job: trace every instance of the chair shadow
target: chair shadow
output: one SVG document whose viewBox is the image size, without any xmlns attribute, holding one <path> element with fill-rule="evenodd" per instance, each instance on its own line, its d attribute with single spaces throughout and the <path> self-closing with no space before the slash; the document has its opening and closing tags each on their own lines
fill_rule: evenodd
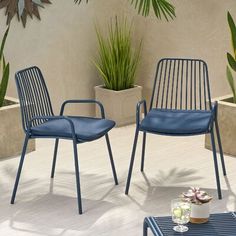
<svg viewBox="0 0 236 236">
<path fill-rule="evenodd" d="M 145 173 L 142 173 L 145 184 L 145 186 L 135 184 L 137 194 L 140 194 L 145 196 L 142 201 L 138 200 L 135 196 L 129 195 L 130 200 L 136 204 L 141 210 L 151 215 L 155 215 L 159 216 L 166 215 L 170 210 L 171 199 L 177 198 L 191 186 L 191 181 L 197 180 L 203 178 L 199 176 L 193 175 L 197 171 L 193 169 L 180 169 L 174 168 L 169 171 L 159 171 L 156 178 L 151 178 L 149 179 Z M 221 212 L 225 212 L 229 211 L 227 204 L 230 198 L 233 198 L 235 207 L 236 205 L 236 195 L 231 188 L 227 177 L 225 177 L 226 184 L 227 186 L 227 190 L 222 190 L 223 199 L 219 200 L 217 193 L 217 189 L 209 188 L 204 188 L 205 191 L 212 196 L 213 196 L 213 200 L 211 204 L 211 213 Z M 186 188 L 182 183 L 187 183 Z M 175 186 L 180 185 L 182 186 Z"/>
<path fill-rule="evenodd" d="M 49 193 L 45 195 L 38 197 L 29 202 L 24 202 L 24 206 L 18 209 L 16 213 L 10 218 L 10 227 L 17 231 L 25 231 L 38 234 L 49 235 L 50 229 L 60 228 L 66 230 L 69 226 L 69 230 L 83 231 L 89 228 L 104 214 L 111 209 L 116 206 L 110 202 L 97 200 L 82 199 L 84 207 L 89 205 L 91 210 L 85 209 L 82 215 L 78 215 L 77 206 L 77 199 L 72 197 L 58 195 Z M 31 225 L 31 227 L 24 227 L 26 226 L 19 227 L 20 224 Z M 40 216 L 45 216 L 42 218 L 38 217 Z M 45 223 L 45 221 L 51 223 Z"/>
<path fill-rule="evenodd" d="M 110 179 L 103 175 L 83 174 L 83 178 L 85 178 L 91 186 L 96 186 L 96 192 L 100 193 L 96 200 L 83 197 L 83 191 L 82 193 L 83 215 L 78 214 L 77 200 L 75 186 L 73 186 L 74 194 L 75 197 L 59 194 L 56 193 L 58 192 L 62 193 L 64 188 L 70 189 L 72 185 L 68 185 L 66 182 L 62 183 L 56 182 L 54 187 L 54 180 L 50 181 L 48 193 L 40 193 L 40 190 L 37 185 L 38 179 L 26 180 L 22 180 L 19 186 L 19 192 L 17 196 L 17 200 L 14 205 L 10 205 L 10 196 L 8 187 L 0 182 L 1 191 L 7 193 L 0 196 L 0 204 L 1 212 L 5 212 L 0 217 L 0 222 L 9 221 L 9 226 L 16 232 L 26 232 L 34 234 L 58 236 L 65 234 L 68 230 L 83 231 L 91 227 L 105 214 L 117 205 L 105 199 L 114 191 L 115 187 Z M 14 183 L 15 175 L 14 169 L 7 165 L 3 170 L 8 181 Z M 53 232 L 54 229 L 58 229 L 58 233 Z M 65 174 L 58 172 L 57 175 L 65 175 Z M 72 174 L 72 172 L 68 172 L 67 174 Z M 45 181 L 45 179 L 40 181 Z"/>
<path fill-rule="evenodd" d="M 91 228 L 107 213 L 118 206 L 127 206 L 132 202 L 146 215 L 169 215 L 170 209 L 170 203 L 172 199 L 178 197 L 180 193 L 186 191 L 193 181 L 199 180 L 203 177 L 197 175 L 195 169 L 178 168 L 174 168 L 168 171 L 160 170 L 155 177 L 149 178 L 144 172 L 142 175 L 144 181 L 134 182 L 132 188 L 135 188 L 135 195 L 130 194 L 127 198 L 124 194 L 123 189 L 124 182 L 121 181 L 120 187 L 114 187 L 112 178 L 108 178 L 104 175 L 86 174 L 82 173 L 81 177 L 86 179 L 86 188 L 96 187 L 96 199 L 91 200 L 83 196 L 83 188 L 82 191 L 82 200 L 84 211 L 84 215 L 78 215 L 76 197 L 59 194 L 57 192 L 68 193 L 68 189 L 74 191 L 73 196 L 76 196 L 75 186 L 69 185 L 65 179 L 75 174 L 72 172 L 57 172 L 57 175 L 63 176 L 63 181 L 52 181 L 51 179 L 48 192 L 36 195 L 40 190 L 37 185 L 37 182 L 42 180 L 33 179 L 29 180 L 23 180 L 20 184 L 20 190 L 23 194 L 19 193 L 18 200 L 15 205 L 10 206 L 9 201 L 9 189 L 4 189 L 4 184 L 0 184 L 7 193 L 0 196 L 1 201 L 0 206 L 4 215 L 0 216 L 0 222 L 9 221 L 12 229 L 16 232 L 28 232 L 34 234 L 53 236 L 61 236 L 72 230 L 76 231 L 79 235 Z M 212 188 L 203 189 L 214 197 L 212 205 L 212 212 L 221 212 L 228 211 L 227 204 L 230 198 L 236 207 L 236 196 L 231 187 L 227 177 L 225 178 L 227 189 L 222 191 L 223 195 L 222 201 L 217 199 L 217 190 Z M 14 182 L 15 172 L 11 167 L 5 167 L 7 178 Z M 47 184 L 48 180 L 43 179 L 43 185 Z M 26 199 L 22 198 L 28 194 L 31 194 Z M 107 200 L 112 194 L 112 201 Z"/>
</svg>

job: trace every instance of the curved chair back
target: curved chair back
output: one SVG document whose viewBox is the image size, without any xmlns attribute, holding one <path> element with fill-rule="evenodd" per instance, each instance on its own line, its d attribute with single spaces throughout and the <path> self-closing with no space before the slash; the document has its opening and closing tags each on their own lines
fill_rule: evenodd
<svg viewBox="0 0 236 236">
<path fill-rule="evenodd" d="M 207 64 L 204 61 L 196 59 L 163 58 L 159 61 L 157 67 L 153 90 L 150 107 L 150 109 L 154 108 L 169 109 L 194 110 L 208 110 L 212 108 L 211 103 L 211 99 L 209 81 Z"/>
<path fill-rule="evenodd" d="M 51 103 L 49 95 L 42 73 L 38 67 L 31 67 L 20 71 L 15 74 L 15 77 L 17 88 L 20 104 L 22 117 L 23 129 L 27 132 L 31 119 L 36 116 L 52 116 L 53 112 Z M 46 121 L 42 119 L 43 120 L 35 120 L 32 122 L 32 126 L 36 126 Z"/>
</svg>

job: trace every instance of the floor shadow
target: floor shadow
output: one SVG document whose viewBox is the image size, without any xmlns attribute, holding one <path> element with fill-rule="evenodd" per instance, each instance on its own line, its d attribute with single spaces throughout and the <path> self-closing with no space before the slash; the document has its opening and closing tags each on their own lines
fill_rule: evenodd
<svg viewBox="0 0 236 236">
<path fill-rule="evenodd" d="M 160 170 L 157 174 L 155 178 L 148 178 L 146 174 L 142 172 L 143 178 L 145 183 L 141 185 L 136 183 L 133 184 L 135 188 L 136 195 L 145 195 L 142 201 L 136 199 L 141 199 L 135 196 L 129 195 L 129 199 L 133 202 L 142 210 L 146 212 L 151 215 L 166 215 L 166 212 L 170 212 L 170 206 L 171 200 L 180 196 L 182 192 L 186 192 L 191 185 L 191 181 L 197 180 L 203 178 L 196 175 L 197 170 L 191 169 L 182 169 L 174 168 L 168 171 L 164 171 Z M 224 212 L 229 211 L 227 204 L 230 199 L 236 202 L 236 194 L 232 190 L 228 180 L 226 176 L 225 180 L 228 188 L 227 190 L 222 190 L 223 199 L 219 200 L 217 194 L 217 189 L 211 188 L 204 188 L 205 191 L 212 196 L 213 196 L 213 200 L 211 206 L 211 212 Z M 186 183 L 186 187 L 182 185 Z"/>
<path fill-rule="evenodd" d="M 112 193 L 116 190 L 112 180 L 105 175 L 88 174 L 82 175 L 82 179 L 86 179 L 87 186 L 83 187 L 86 193 L 86 187 L 90 188 L 92 185 L 97 196 L 91 198 L 87 197 L 82 193 L 83 215 L 78 215 L 78 210 L 75 183 L 66 181 L 72 177 L 68 176 L 73 172 L 65 173 L 57 173 L 57 179 L 54 183 L 54 180 L 36 179 L 26 180 L 24 177 L 20 182 L 15 204 L 10 206 L 10 200 L 11 188 L 13 188 L 15 177 L 15 170 L 9 166 L 5 166 L 2 170 L 6 178 L 3 183 L 0 179 L 1 194 L 0 195 L 0 211 L 4 214 L 0 214 L 0 223 L 9 221 L 9 225 L 15 232 L 26 232 L 34 234 L 49 235 L 49 236 L 62 235 L 68 230 L 83 231 L 88 229 L 105 214 L 118 205 L 107 200 Z M 45 186 L 50 182 L 47 193 L 45 193 Z M 59 229 L 57 233 L 54 233 L 55 229 Z M 71 191 L 72 193 L 76 197 L 71 197 Z M 9 182 L 12 182 L 12 186 L 9 186 Z M 62 181 L 58 180 L 62 178 Z M 43 188 L 43 194 L 41 191 Z"/>
<path fill-rule="evenodd" d="M 77 199 L 72 197 L 57 195 L 48 193 L 50 194 L 37 197 L 29 202 L 24 202 L 24 206 L 20 208 L 11 216 L 10 221 L 10 227 L 17 231 L 24 231 L 41 234 L 45 235 L 45 234 L 49 235 L 50 229 L 60 228 L 65 230 L 70 224 L 70 230 L 82 231 L 89 228 L 104 214 L 111 209 L 116 206 L 110 202 L 97 200 L 99 201 L 87 199 L 82 198 L 84 209 L 84 215 L 78 215 L 77 206 Z M 20 225 L 24 225 L 23 227 L 19 227 Z M 90 209 L 85 207 L 90 206 Z M 40 216 L 45 216 L 41 219 Z"/>
</svg>

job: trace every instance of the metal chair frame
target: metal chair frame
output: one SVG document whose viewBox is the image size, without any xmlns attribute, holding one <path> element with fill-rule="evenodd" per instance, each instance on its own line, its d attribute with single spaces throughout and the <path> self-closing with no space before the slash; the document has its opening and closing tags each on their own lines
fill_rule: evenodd
<svg viewBox="0 0 236 236">
<path fill-rule="evenodd" d="M 84 140 L 78 140 L 75 133 L 75 128 L 73 123 L 69 117 L 63 115 L 66 104 L 72 104 L 79 103 L 83 104 L 90 103 L 95 104 L 99 106 L 101 111 L 101 118 L 105 120 L 105 114 L 103 105 L 98 101 L 89 99 L 81 100 L 68 100 L 64 101 L 61 107 L 60 113 L 59 117 L 54 115 L 48 91 L 42 74 L 39 68 L 34 66 L 20 71 L 16 73 L 15 77 L 17 89 L 19 97 L 21 110 L 23 128 L 26 134 L 22 152 L 18 169 L 11 199 L 11 204 L 14 204 L 17 190 L 23 165 L 29 139 L 44 138 L 56 138 L 54 149 L 53 159 L 51 173 L 51 178 L 54 178 L 56 164 L 59 139 L 67 139 L 72 140 L 73 144 L 74 156 L 74 161 L 76 177 L 77 198 L 79 215 L 83 213 L 82 208 L 80 182 L 79 166 L 78 157 L 77 144 L 85 142 Z M 31 134 L 31 128 L 38 125 L 50 120 L 57 120 L 62 119 L 66 121 L 70 125 L 71 133 L 71 137 L 60 137 L 52 135 L 50 136 L 39 136 Z M 118 185 L 118 181 L 114 162 L 110 143 L 108 133 L 106 133 L 105 137 L 109 155 L 111 166 L 115 184 Z"/>
<path fill-rule="evenodd" d="M 210 133 L 211 139 L 215 172 L 218 195 L 218 199 L 222 199 L 217 157 L 214 130 L 214 126 L 216 133 L 224 177 L 226 175 L 226 171 L 223 153 L 217 116 L 218 105 L 216 101 L 212 106 L 210 91 L 210 87 L 207 64 L 203 60 L 195 59 L 169 58 L 163 58 L 158 62 L 156 72 L 150 105 L 149 112 L 153 107 L 163 109 L 188 110 L 211 110 L 213 118 L 210 125 L 209 130 L 205 133 Z M 146 137 L 147 133 L 153 133 L 149 131 L 140 130 L 140 124 L 141 108 L 143 105 L 144 115 L 145 118 L 147 114 L 147 108 L 146 101 L 142 100 L 137 104 L 136 111 L 136 127 L 128 174 L 125 192 L 125 194 L 129 194 L 129 190 L 135 155 L 139 132 L 143 132 L 142 152 L 141 161 L 141 172 L 144 172 L 145 149 L 146 145 Z M 186 135 L 171 134 L 162 134 L 160 135 L 179 136 L 184 136 Z M 185 136 L 195 135 L 197 134 L 189 134 Z M 155 134 L 159 133 L 153 132 Z"/>
</svg>

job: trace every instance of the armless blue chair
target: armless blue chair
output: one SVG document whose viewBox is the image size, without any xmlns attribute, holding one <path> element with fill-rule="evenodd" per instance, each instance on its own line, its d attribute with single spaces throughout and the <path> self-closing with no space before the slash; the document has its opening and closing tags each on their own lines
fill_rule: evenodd
<svg viewBox="0 0 236 236">
<path fill-rule="evenodd" d="M 212 107 L 207 65 L 204 61 L 195 59 L 163 58 L 158 63 L 154 83 L 149 112 L 147 112 L 145 99 L 137 104 L 136 119 L 136 128 L 127 181 L 125 193 L 128 194 L 129 190 L 136 149 L 139 132 L 143 132 L 142 156 L 141 163 L 141 171 L 143 171 L 144 167 L 146 135 L 148 133 L 173 136 L 185 136 L 198 135 L 210 133 L 212 146 L 215 172 L 218 194 L 218 199 L 222 198 L 219 175 L 216 149 L 214 133 L 214 127 L 215 127 L 223 171 L 223 174 L 226 175 L 222 146 L 221 144 L 219 128 L 217 120 L 217 102 Z M 140 122 L 140 112 L 142 104 L 144 108 L 144 119 Z"/>
<path fill-rule="evenodd" d="M 51 178 L 54 178 L 54 174 L 56 162 L 59 139 L 68 139 L 73 141 L 74 159 L 76 179 L 77 195 L 78 206 L 79 214 L 82 214 L 82 207 L 80 186 L 79 165 L 78 161 L 77 144 L 86 142 L 90 142 L 105 136 L 106 141 L 115 183 L 117 186 L 118 182 L 109 139 L 108 132 L 110 130 L 115 126 L 115 122 L 111 120 L 105 119 L 105 114 L 103 106 L 100 102 L 93 100 L 67 100 L 62 104 L 59 117 L 54 115 L 48 91 L 42 74 L 39 68 L 35 67 L 30 67 L 16 73 L 15 77 L 20 103 L 23 128 L 26 134 L 18 170 L 12 195 L 11 204 L 14 204 L 15 198 L 20 177 L 26 151 L 28 142 L 29 139 L 44 138 L 52 138 L 56 139 L 55 143 L 53 160 L 51 174 Z M 101 118 L 86 117 L 78 116 L 63 116 L 65 106 L 72 103 L 93 103 L 99 106 L 101 110 Z"/>
</svg>

